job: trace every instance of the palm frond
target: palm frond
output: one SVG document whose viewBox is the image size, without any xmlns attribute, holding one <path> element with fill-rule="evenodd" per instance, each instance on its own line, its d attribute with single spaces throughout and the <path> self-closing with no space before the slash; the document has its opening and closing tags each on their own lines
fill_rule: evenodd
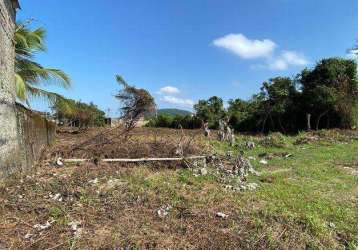
<svg viewBox="0 0 358 250">
<path fill-rule="evenodd" d="M 71 80 L 69 76 L 65 73 L 59 69 L 47 68 L 42 67 L 41 65 L 31 60 L 27 59 L 23 59 L 18 58 L 15 63 L 15 72 L 23 78 L 25 82 L 30 83 L 34 85 L 55 85 L 68 89 L 71 85 Z"/>
<path fill-rule="evenodd" d="M 45 41 L 46 31 L 42 28 L 38 28 L 34 30 L 28 28 L 26 23 L 17 23 L 15 35 L 15 54 L 16 52 L 15 61 L 16 84 L 17 96 L 21 101 L 27 102 L 31 98 L 38 98 L 46 100 L 52 103 L 59 99 L 65 100 L 65 98 L 55 93 L 47 91 L 38 86 L 55 85 L 65 88 L 69 88 L 71 85 L 71 80 L 69 76 L 61 70 L 52 68 L 47 68 L 34 61 L 33 60 L 35 53 L 46 51 Z"/>
<path fill-rule="evenodd" d="M 17 97 L 22 101 L 26 101 L 27 97 L 26 92 L 26 84 L 24 80 L 19 74 L 15 74 L 16 93 Z"/>
</svg>

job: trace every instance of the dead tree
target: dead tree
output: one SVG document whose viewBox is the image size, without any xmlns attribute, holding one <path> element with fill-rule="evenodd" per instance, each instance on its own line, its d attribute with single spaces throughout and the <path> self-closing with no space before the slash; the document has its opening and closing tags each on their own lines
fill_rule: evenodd
<svg viewBox="0 0 358 250">
<path fill-rule="evenodd" d="M 156 109 L 156 105 L 154 99 L 148 91 L 144 89 L 139 89 L 129 85 L 121 76 L 117 75 L 115 80 L 124 88 L 115 96 L 122 104 L 121 112 L 122 114 L 121 120 L 122 119 L 125 125 L 125 130 L 129 131 L 135 127 L 138 121 L 142 118 L 147 114 L 154 113 Z"/>
</svg>

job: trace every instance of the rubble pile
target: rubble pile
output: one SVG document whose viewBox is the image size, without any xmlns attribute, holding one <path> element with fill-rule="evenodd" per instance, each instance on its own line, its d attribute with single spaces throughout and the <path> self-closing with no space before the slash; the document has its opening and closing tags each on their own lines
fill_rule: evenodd
<svg viewBox="0 0 358 250">
<path fill-rule="evenodd" d="M 247 183 L 247 177 L 251 174 L 256 176 L 260 176 L 260 173 L 255 170 L 249 160 L 242 155 L 233 156 L 232 152 L 228 152 L 225 157 L 216 155 L 208 156 L 205 162 L 196 161 L 189 165 L 189 166 L 192 171 L 194 176 L 205 176 L 210 173 L 216 176 L 219 182 L 223 184 L 223 186 L 226 190 L 235 191 L 252 191 L 258 188 L 258 183 Z"/>
</svg>

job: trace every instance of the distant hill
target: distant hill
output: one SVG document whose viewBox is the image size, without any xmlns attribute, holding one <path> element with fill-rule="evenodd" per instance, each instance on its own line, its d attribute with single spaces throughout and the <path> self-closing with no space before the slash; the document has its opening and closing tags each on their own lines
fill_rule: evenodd
<svg viewBox="0 0 358 250">
<path fill-rule="evenodd" d="M 157 112 L 158 115 L 166 115 L 173 116 L 180 115 L 184 116 L 186 115 L 190 115 L 193 113 L 191 112 L 186 110 L 176 109 L 158 109 Z"/>
</svg>

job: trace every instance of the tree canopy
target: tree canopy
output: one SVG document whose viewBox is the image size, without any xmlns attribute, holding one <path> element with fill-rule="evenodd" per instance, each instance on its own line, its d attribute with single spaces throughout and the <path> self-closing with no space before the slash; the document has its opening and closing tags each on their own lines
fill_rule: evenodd
<svg viewBox="0 0 358 250">
<path fill-rule="evenodd" d="M 45 41 L 46 33 L 45 29 L 41 28 L 31 29 L 27 27 L 27 23 L 19 23 L 16 25 L 15 38 L 15 68 L 16 90 L 17 98 L 21 101 L 26 102 L 28 105 L 31 98 L 42 98 L 53 104 L 59 99 L 65 100 L 65 98 L 56 93 L 48 91 L 43 88 L 48 85 L 56 85 L 65 88 L 69 88 L 71 85 L 71 81 L 69 76 L 61 70 L 53 68 L 47 68 L 34 61 L 36 53 L 46 52 L 46 45 Z"/>
<path fill-rule="evenodd" d="M 350 128 L 357 125 L 358 104 L 358 94 L 357 65 L 355 61 L 341 58 L 328 58 L 320 61 L 311 69 L 306 68 L 296 76 L 291 78 L 278 76 L 262 83 L 261 91 L 248 100 L 232 99 L 228 101 L 228 108 L 225 110 L 223 106 L 223 102 L 221 98 L 214 96 L 206 100 L 200 100 L 194 107 L 198 118 L 209 123 L 212 128 L 217 127 L 217 121 L 225 117 L 229 117 L 230 125 L 239 131 L 262 132 L 276 131 L 285 132 L 298 132 L 296 131 L 307 129 L 307 117 L 310 117 L 314 125 L 315 129 L 330 128 Z"/>
</svg>

